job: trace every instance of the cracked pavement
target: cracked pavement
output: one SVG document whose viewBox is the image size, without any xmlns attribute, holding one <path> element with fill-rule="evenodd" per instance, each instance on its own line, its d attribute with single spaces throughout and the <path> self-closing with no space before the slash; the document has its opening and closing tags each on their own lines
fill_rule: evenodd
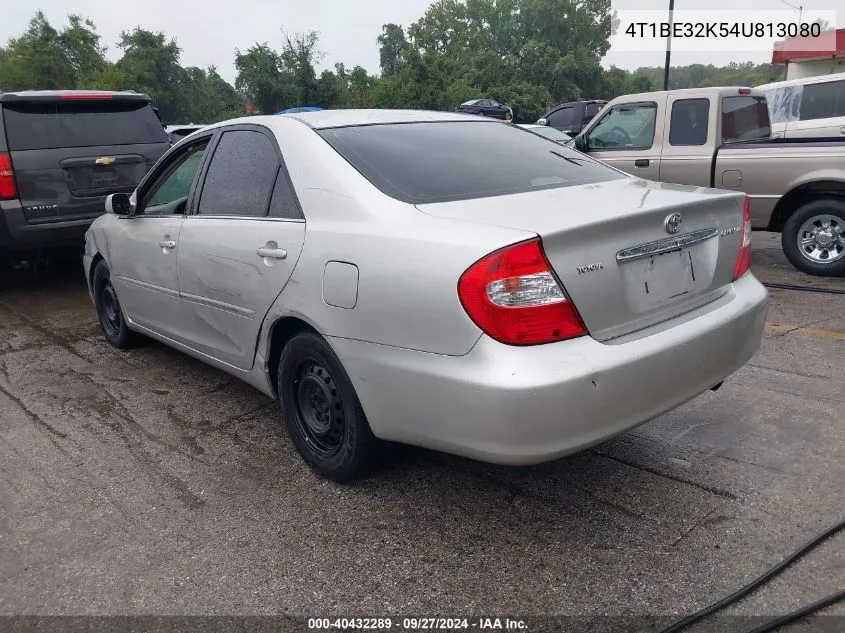
<svg viewBox="0 0 845 633">
<path fill-rule="evenodd" d="M 384 472 L 352 486 L 319 480 L 301 463 L 284 431 L 276 405 L 255 390 L 184 355 L 152 342 L 126 353 L 112 349 L 102 340 L 81 274 L 73 263 L 33 278 L 22 275 L 17 288 L 0 293 L 0 615 L 234 614 L 355 615 L 486 613 L 683 616 L 734 591 L 825 528 L 844 518 L 845 452 L 845 296 L 771 289 L 769 323 L 760 354 L 721 387 L 612 441 L 552 464 L 520 469 L 491 466 L 418 449 L 401 449 Z M 777 616 L 845 587 L 845 534 L 830 541 L 767 586 L 727 611 L 731 614 Z M 754 272 L 764 281 L 845 288 L 845 280 L 810 278 L 791 269 L 779 249 L 779 236 L 755 232 Z M 825 611 L 845 616 L 845 603 Z"/>
</svg>

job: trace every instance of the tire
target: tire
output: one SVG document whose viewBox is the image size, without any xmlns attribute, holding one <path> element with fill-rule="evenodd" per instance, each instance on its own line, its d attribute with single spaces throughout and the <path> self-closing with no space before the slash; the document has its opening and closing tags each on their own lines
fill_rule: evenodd
<svg viewBox="0 0 845 633">
<path fill-rule="evenodd" d="M 793 212 L 786 221 L 782 231 L 782 247 L 787 258 L 795 268 L 810 275 L 821 276 L 845 276 L 845 200 L 834 198 L 822 198 L 805 203 Z"/>
<path fill-rule="evenodd" d="M 107 342 L 119 349 L 127 349 L 135 345 L 137 341 L 137 335 L 128 328 L 126 321 L 115 290 L 110 281 L 110 272 L 106 262 L 101 260 L 95 267 L 92 282 L 95 306 L 101 329 Z"/>
<path fill-rule="evenodd" d="M 278 388 L 280 403 L 290 437 L 300 455 L 316 474 L 335 481 L 347 481 L 365 476 L 381 464 L 382 442 L 373 435 L 352 384 L 340 361 L 324 339 L 314 333 L 304 332 L 294 336 L 284 347 L 279 361 Z"/>
</svg>

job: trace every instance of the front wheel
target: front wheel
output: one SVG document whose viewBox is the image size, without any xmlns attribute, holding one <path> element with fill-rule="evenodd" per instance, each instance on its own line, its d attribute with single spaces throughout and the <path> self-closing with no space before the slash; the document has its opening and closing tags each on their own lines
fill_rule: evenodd
<svg viewBox="0 0 845 633">
<path fill-rule="evenodd" d="M 825 198 L 811 201 L 803 205 L 790 215 L 782 230 L 782 244 L 785 255 L 793 266 L 805 273 L 818 276 L 845 276 L 845 201 L 834 198 Z"/>
<path fill-rule="evenodd" d="M 288 432 L 298 452 L 314 471 L 328 479 L 344 481 L 360 477 L 378 466 L 382 443 L 373 435 L 352 384 L 340 361 L 326 342 L 318 335 L 308 332 L 295 335 L 284 348 L 281 355 L 278 374 L 278 391 Z"/>
<path fill-rule="evenodd" d="M 97 263 L 93 275 L 93 290 L 94 300 L 99 322 L 105 338 L 110 344 L 119 349 L 126 349 L 133 346 L 136 341 L 136 335 L 128 327 L 115 290 L 110 279 L 110 271 L 107 264 L 102 260 Z"/>
</svg>

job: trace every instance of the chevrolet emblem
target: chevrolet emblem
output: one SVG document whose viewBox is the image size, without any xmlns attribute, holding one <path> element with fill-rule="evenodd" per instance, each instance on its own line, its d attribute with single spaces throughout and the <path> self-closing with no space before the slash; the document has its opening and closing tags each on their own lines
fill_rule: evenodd
<svg viewBox="0 0 845 633">
<path fill-rule="evenodd" d="M 114 163 L 115 159 L 111 157 L 101 157 L 97 159 L 96 158 L 95 164 L 100 165 L 110 165 Z"/>
</svg>

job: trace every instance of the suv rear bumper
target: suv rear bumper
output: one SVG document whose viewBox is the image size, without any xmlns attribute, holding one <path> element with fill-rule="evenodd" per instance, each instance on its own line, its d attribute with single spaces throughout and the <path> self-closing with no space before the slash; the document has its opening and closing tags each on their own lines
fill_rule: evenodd
<svg viewBox="0 0 845 633">
<path fill-rule="evenodd" d="M 47 222 L 27 223 L 20 203 L 16 200 L 0 202 L 0 247 L 14 251 L 22 251 L 56 247 L 75 244 L 83 245 L 84 240 L 84 234 L 96 217 L 61 219 Z"/>
</svg>

